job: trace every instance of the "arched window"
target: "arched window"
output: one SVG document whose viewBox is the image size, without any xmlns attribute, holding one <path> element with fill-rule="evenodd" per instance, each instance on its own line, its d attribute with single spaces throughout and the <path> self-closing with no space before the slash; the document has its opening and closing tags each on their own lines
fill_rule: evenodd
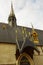
<svg viewBox="0 0 43 65">
<path fill-rule="evenodd" d="M 19 56 L 18 61 L 18 65 L 34 65 L 33 59 L 27 54 L 25 53 L 23 53 Z"/>
</svg>

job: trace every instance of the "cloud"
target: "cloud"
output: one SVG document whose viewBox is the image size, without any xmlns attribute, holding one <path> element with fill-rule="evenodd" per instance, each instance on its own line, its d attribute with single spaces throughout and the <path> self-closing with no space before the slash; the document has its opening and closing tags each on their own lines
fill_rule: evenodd
<svg viewBox="0 0 43 65">
<path fill-rule="evenodd" d="M 26 2 L 23 0 L 22 0 L 23 2 L 22 1 L 21 6 L 19 4 L 20 7 L 24 6 L 23 7 L 21 10 L 20 9 L 18 13 L 17 11 L 17 19 L 18 25 L 26 26 L 27 27 L 31 27 L 30 23 L 32 22 L 35 28 L 42 29 L 43 29 L 43 0 L 26 0 Z M 25 6 L 24 4 L 25 2 Z M 22 5 L 22 3 L 23 3 L 23 4 Z"/>
<path fill-rule="evenodd" d="M 32 0 L 33 3 L 36 3 L 36 0 Z"/>
<path fill-rule="evenodd" d="M 24 8 L 26 4 L 26 0 L 15 0 L 15 9 L 16 7 L 17 11 L 23 9 Z"/>
</svg>

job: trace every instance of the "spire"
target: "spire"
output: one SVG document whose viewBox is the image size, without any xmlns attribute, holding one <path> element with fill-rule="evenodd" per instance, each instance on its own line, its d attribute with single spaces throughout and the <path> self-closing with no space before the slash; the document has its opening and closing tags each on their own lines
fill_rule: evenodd
<svg viewBox="0 0 43 65">
<path fill-rule="evenodd" d="M 14 11 L 12 1 L 11 3 L 11 9 L 10 16 L 14 15 Z"/>
<path fill-rule="evenodd" d="M 8 16 L 8 21 L 9 25 L 13 27 L 16 26 L 16 19 L 14 11 L 12 1 L 11 4 L 11 9 L 9 17 Z"/>
</svg>

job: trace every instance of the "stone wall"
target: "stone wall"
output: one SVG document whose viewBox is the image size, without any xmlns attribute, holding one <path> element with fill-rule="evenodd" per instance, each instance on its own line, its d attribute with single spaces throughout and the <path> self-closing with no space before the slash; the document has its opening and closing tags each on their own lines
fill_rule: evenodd
<svg viewBox="0 0 43 65">
<path fill-rule="evenodd" d="M 15 64 L 16 62 L 16 45 L 14 44 L 0 43 L 0 64 Z"/>
<path fill-rule="evenodd" d="M 36 47 L 39 49 L 40 53 L 38 56 L 38 54 L 35 50 L 34 53 L 34 57 L 33 55 L 34 63 L 36 65 L 43 65 L 43 50 L 42 52 L 43 48 L 39 47 Z"/>
</svg>

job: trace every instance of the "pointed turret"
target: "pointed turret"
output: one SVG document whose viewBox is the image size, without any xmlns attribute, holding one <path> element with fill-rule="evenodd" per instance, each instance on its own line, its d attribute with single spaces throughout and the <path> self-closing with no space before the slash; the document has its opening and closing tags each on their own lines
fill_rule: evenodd
<svg viewBox="0 0 43 65">
<path fill-rule="evenodd" d="M 9 25 L 13 27 L 16 26 L 16 18 L 14 12 L 13 5 L 11 1 L 11 9 L 10 14 L 8 18 L 8 21 Z"/>
</svg>

